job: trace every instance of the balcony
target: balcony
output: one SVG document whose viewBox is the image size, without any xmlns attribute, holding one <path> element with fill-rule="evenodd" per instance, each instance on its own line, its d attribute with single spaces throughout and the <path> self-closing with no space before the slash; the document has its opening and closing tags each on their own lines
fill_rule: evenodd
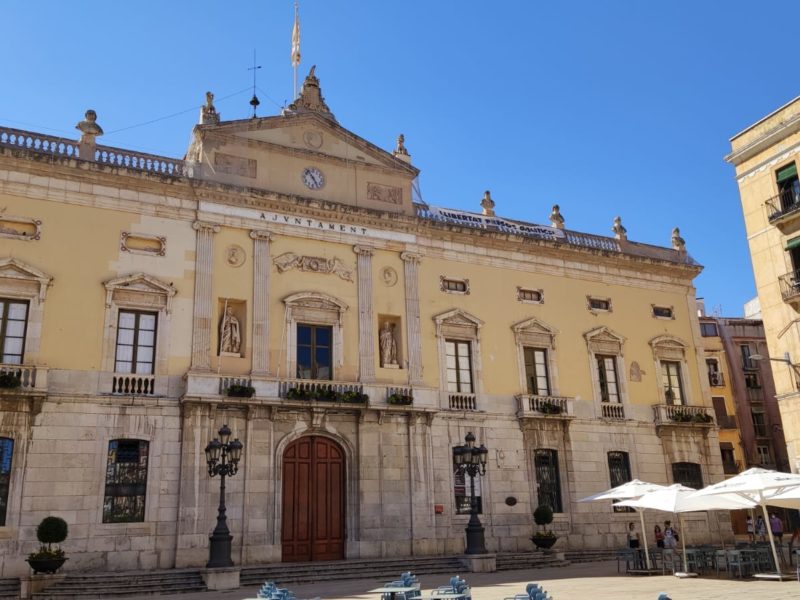
<svg viewBox="0 0 800 600">
<path fill-rule="evenodd" d="M 666 426 L 691 427 L 701 427 L 705 428 L 714 427 L 715 424 L 709 408 L 702 406 L 676 405 L 663 404 L 653 405 L 654 417 L 654 421 L 657 427 Z"/>
<path fill-rule="evenodd" d="M 725 379 L 724 378 L 723 373 L 716 371 L 709 371 L 708 375 L 709 381 L 709 385 L 712 387 L 724 387 L 725 383 Z"/>
<path fill-rule="evenodd" d="M 800 215 L 800 197 L 794 194 L 793 189 L 786 189 L 781 193 L 771 198 L 765 202 L 769 222 L 773 225 L 780 226 L 791 221 L 795 217 Z"/>
<path fill-rule="evenodd" d="M 574 419 L 574 414 L 573 399 L 566 397 L 521 394 L 516 396 L 517 404 L 517 416 L 521 419 L 541 418 L 548 419 Z"/>
<path fill-rule="evenodd" d="M 601 402 L 601 418 L 608 420 L 626 420 L 625 416 L 624 405 L 617 403 Z"/>
<path fill-rule="evenodd" d="M 7 385 L 0 385 L 0 394 L 33 395 L 43 395 L 47 393 L 47 383 L 48 369 L 45 367 L 40 367 L 29 365 L 10 364 L 0 363 L 0 376 L 3 382 L 7 382 Z M 19 384 L 16 385 L 17 380 Z"/>
<path fill-rule="evenodd" d="M 741 461 L 722 461 L 723 471 L 725 475 L 736 475 L 741 472 Z"/>
<path fill-rule="evenodd" d="M 468 411 L 478 411 L 477 400 L 476 394 L 456 393 L 447 393 L 448 403 L 448 408 L 451 410 Z"/>
<path fill-rule="evenodd" d="M 762 403 L 764 400 L 764 395 L 763 388 L 759 387 L 746 387 L 746 395 L 748 402 L 753 403 Z"/>
<path fill-rule="evenodd" d="M 721 416 L 717 416 L 717 421 L 720 429 L 729 430 L 734 430 L 738 428 L 736 417 L 732 415 L 723 415 Z"/>
<path fill-rule="evenodd" d="M 793 271 L 779 277 L 779 284 L 782 298 L 784 302 L 791 303 L 800 302 L 800 271 Z"/>
<path fill-rule="evenodd" d="M 145 375 L 126 373 L 113 373 L 111 376 L 111 394 L 125 396 L 155 396 L 155 375 Z"/>
</svg>

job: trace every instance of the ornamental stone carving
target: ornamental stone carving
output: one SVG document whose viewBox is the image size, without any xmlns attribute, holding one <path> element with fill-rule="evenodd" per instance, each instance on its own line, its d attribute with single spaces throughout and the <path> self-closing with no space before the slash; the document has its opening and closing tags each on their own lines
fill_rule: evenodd
<svg viewBox="0 0 800 600">
<path fill-rule="evenodd" d="M 306 272 L 325 273 L 335 274 L 342 279 L 351 282 L 353 281 L 353 271 L 347 268 L 345 264 L 338 258 L 334 258 L 328 259 L 321 257 L 306 256 L 298 255 L 292 252 L 287 252 L 274 258 L 273 261 L 280 273 L 295 269 Z"/>
<path fill-rule="evenodd" d="M 242 266 L 246 260 L 246 254 L 244 250 L 241 246 L 234 244 L 227 246 L 225 252 L 226 262 L 232 267 L 236 268 Z"/>
<path fill-rule="evenodd" d="M 241 336 L 240 323 L 233 313 L 233 307 L 228 304 L 225 309 L 220 326 L 220 356 L 240 356 L 241 348 Z"/>
<path fill-rule="evenodd" d="M 379 337 L 381 356 L 381 366 L 384 368 L 397 368 L 398 364 L 397 357 L 397 345 L 394 330 L 395 325 L 386 321 L 380 331 Z"/>
</svg>

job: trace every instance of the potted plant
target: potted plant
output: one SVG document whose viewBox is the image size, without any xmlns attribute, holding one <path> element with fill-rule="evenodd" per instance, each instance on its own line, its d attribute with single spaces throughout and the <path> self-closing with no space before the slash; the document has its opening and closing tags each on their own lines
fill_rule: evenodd
<svg viewBox="0 0 800 600">
<path fill-rule="evenodd" d="M 413 396 L 400 393 L 396 392 L 391 394 L 387 397 L 387 403 L 391 405 L 409 405 L 413 404 Z"/>
<path fill-rule="evenodd" d="M 67 559 L 64 555 L 64 551 L 57 546 L 53 548 L 52 544 L 59 544 L 66 539 L 68 532 L 68 524 L 60 517 L 49 516 L 43 519 L 37 527 L 36 532 L 37 538 L 41 545 L 38 551 L 31 553 L 26 560 L 35 573 L 55 573 L 64 563 Z"/>
<path fill-rule="evenodd" d="M 546 401 L 539 404 L 539 412 L 545 414 L 549 414 L 554 415 L 559 414 L 563 411 L 560 406 L 550 401 Z"/>
<path fill-rule="evenodd" d="M 350 390 L 345 392 L 341 394 L 341 401 L 348 403 L 365 404 L 368 400 L 368 395 L 354 390 Z"/>
<path fill-rule="evenodd" d="M 552 547 L 558 539 L 554 532 L 547 530 L 547 525 L 553 522 L 553 510 L 547 505 L 539 505 L 533 513 L 534 522 L 543 529 L 534 533 L 531 539 L 537 548 L 548 549 Z"/>
<path fill-rule="evenodd" d="M 711 423 L 713 419 L 712 419 L 711 415 L 704 413 L 697 413 L 692 416 L 692 421 L 696 423 L 702 423 L 704 424 Z"/>
<path fill-rule="evenodd" d="M 21 383 L 21 377 L 15 373 L 5 372 L 0 374 L 0 388 L 9 389 L 14 389 L 20 387 Z"/>
<path fill-rule="evenodd" d="M 682 410 L 677 410 L 670 414 L 670 420 L 677 422 L 692 422 L 692 415 Z"/>
<path fill-rule="evenodd" d="M 317 399 L 318 395 L 317 391 L 312 389 L 290 388 L 286 391 L 286 398 L 292 400 L 313 400 Z"/>
<path fill-rule="evenodd" d="M 251 398 L 255 393 L 255 388 L 251 386 L 234 384 L 227 387 L 227 396 L 232 397 L 238 397 Z"/>
<path fill-rule="evenodd" d="M 334 389 L 328 389 L 319 392 L 316 399 L 326 402 L 342 402 L 342 395 Z"/>
</svg>

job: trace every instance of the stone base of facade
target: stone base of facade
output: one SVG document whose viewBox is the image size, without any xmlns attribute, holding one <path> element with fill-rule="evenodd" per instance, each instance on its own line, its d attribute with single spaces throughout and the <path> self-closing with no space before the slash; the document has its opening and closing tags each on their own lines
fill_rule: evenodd
<svg viewBox="0 0 800 600">
<path fill-rule="evenodd" d="M 225 568 L 209 568 L 201 572 L 202 577 L 209 590 L 220 591 L 238 589 L 240 586 L 240 573 L 241 569 L 238 567 L 227 567 Z"/>
<path fill-rule="evenodd" d="M 485 572 L 496 572 L 496 554 L 481 554 L 479 555 L 465 555 L 460 558 L 461 562 L 469 571 L 474 573 Z"/>
<path fill-rule="evenodd" d="M 51 586 L 65 578 L 64 573 L 57 573 L 53 574 L 36 574 L 20 577 L 20 598 L 25 599 L 32 598 L 34 594 L 41 592 L 45 588 Z"/>
</svg>

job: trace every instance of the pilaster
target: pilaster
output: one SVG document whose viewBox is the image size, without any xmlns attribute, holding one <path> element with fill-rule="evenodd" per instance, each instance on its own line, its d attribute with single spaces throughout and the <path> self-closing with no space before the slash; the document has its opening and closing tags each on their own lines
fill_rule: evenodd
<svg viewBox="0 0 800 600">
<path fill-rule="evenodd" d="M 419 292 L 419 264 L 422 257 L 418 254 L 404 251 L 400 256 L 404 263 L 404 272 L 406 315 L 406 327 L 409 380 L 410 385 L 421 385 L 423 381 L 422 376 L 422 359 L 421 336 Z"/>
<path fill-rule="evenodd" d="M 196 221 L 192 227 L 197 231 L 193 329 L 192 352 L 192 358 L 191 369 L 197 371 L 210 371 L 210 348 L 213 313 L 212 303 L 213 235 L 221 230 L 218 224 Z"/>
<path fill-rule="evenodd" d="M 252 375 L 263 376 L 269 375 L 269 282 L 270 268 L 269 245 L 271 241 L 271 235 L 268 231 L 254 230 L 249 233 L 254 242 L 253 265 L 254 272 L 253 293 L 252 369 Z"/>
<path fill-rule="evenodd" d="M 375 347 L 373 307 L 372 263 L 373 249 L 369 247 L 356 245 L 352 248 L 357 255 L 357 270 L 359 317 L 359 381 L 364 382 L 371 382 L 375 380 Z"/>
</svg>

